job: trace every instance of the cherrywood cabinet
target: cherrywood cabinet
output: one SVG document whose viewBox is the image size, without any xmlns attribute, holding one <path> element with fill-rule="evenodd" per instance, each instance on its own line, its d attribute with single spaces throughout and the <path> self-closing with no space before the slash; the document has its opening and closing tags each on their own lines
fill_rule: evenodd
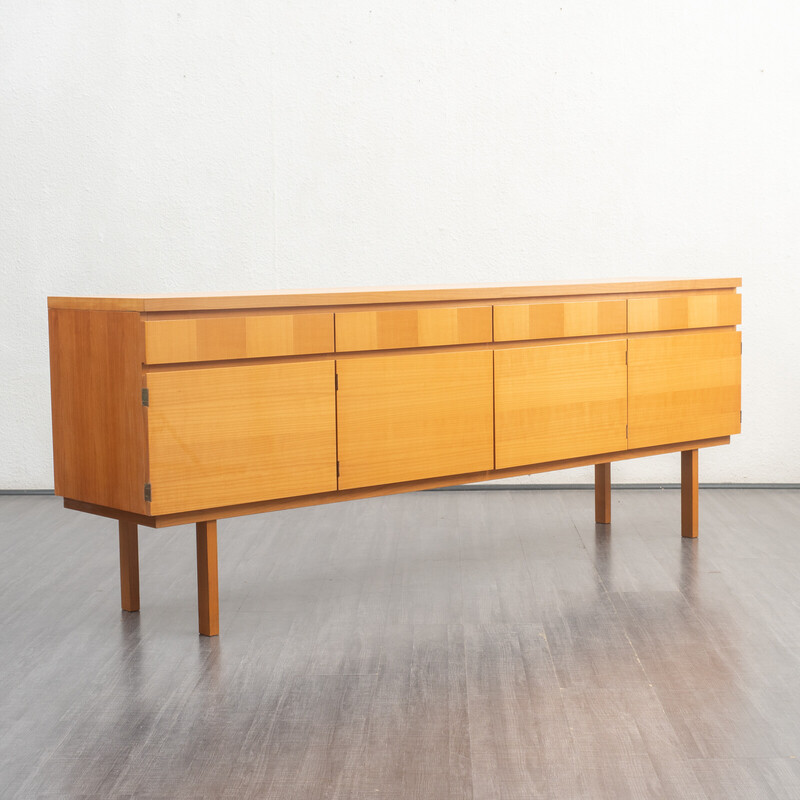
<svg viewBox="0 0 800 800">
<path fill-rule="evenodd" d="M 127 611 L 139 608 L 137 527 L 197 523 L 200 631 L 208 636 L 217 633 L 216 520 L 232 516 L 595 464 L 597 523 L 610 522 L 610 462 L 661 453 L 682 452 L 682 535 L 697 536 L 698 448 L 722 444 L 740 430 L 741 314 L 740 278 L 714 278 L 538 284 L 143 297 L 49 297 L 51 377 L 55 487 L 66 507 L 119 519 L 122 604 Z"/>
</svg>

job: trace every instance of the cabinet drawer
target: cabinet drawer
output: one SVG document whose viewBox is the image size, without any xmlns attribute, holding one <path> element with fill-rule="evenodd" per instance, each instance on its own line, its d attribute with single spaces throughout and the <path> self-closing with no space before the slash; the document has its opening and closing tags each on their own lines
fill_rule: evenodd
<svg viewBox="0 0 800 800">
<path fill-rule="evenodd" d="M 737 325 L 741 323 L 741 295 L 733 292 L 646 298 L 632 298 L 628 300 L 628 332 L 637 332 Z"/>
<path fill-rule="evenodd" d="M 251 315 L 154 320 L 145 320 L 145 359 L 148 364 L 178 363 L 333 352 L 333 313 L 300 314 Z"/>
<path fill-rule="evenodd" d="M 608 300 L 604 301 L 587 301 L 494 305 L 494 341 L 508 341 L 622 333 L 626 332 L 626 300 Z"/>
<path fill-rule="evenodd" d="M 340 352 L 368 350 L 383 350 L 400 348 L 492 342 L 492 308 L 488 305 L 472 307 L 445 307 L 345 312 L 335 314 L 336 350 Z"/>
</svg>

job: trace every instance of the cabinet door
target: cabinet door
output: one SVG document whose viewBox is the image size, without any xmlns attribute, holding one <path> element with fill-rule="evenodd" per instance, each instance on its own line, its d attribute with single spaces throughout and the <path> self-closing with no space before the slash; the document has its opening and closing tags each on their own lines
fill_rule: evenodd
<svg viewBox="0 0 800 800">
<path fill-rule="evenodd" d="M 484 350 L 354 358 L 337 361 L 338 383 L 337 416 L 340 471 L 339 488 L 343 489 L 400 482 L 431 477 L 490 470 L 493 464 L 492 407 L 492 352 Z"/>
<path fill-rule="evenodd" d="M 150 480 L 152 489 L 151 514 L 163 514 L 336 490 L 335 377 L 333 360 L 157 372 L 147 374 L 149 394 L 148 423 Z"/>
<path fill-rule="evenodd" d="M 741 333 L 736 331 L 719 331 L 704 333 L 629 339 L 629 446 L 633 448 L 731 435 L 740 432 Z"/>
<path fill-rule="evenodd" d="M 626 369 L 625 360 L 626 340 L 572 343 L 525 348 L 495 350 L 495 428 L 497 469 L 617 451 L 626 449 Z"/>
</svg>

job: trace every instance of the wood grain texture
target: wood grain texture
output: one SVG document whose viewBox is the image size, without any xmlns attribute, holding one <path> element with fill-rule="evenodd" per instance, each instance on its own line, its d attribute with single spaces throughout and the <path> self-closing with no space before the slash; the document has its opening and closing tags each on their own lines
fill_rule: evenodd
<svg viewBox="0 0 800 800">
<path fill-rule="evenodd" d="M 736 331 L 714 332 L 630 339 L 628 343 L 628 396 L 629 446 L 635 448 L 664 443 L 731 435 L 740 432 L 741 356 L 741 333 Z"/>
<path fill-rule="evenodd" d="M 628 303 L 628 332 L 634 332 L 665 330 L 672 330 L 737 325 L 741 323 L 741 295 L 734 292 L 719 293 L 689 294 L 657 298 L 629 298 Z"/>
<path fill-rule="evenodd" d="M 590 301 L 533 303 L 529 304 L 495 304 L 494 309 L 494 341 L 508 341 L 622 333 L 626 332 L 626 300 Z"/>
<path fill-rule="evenodd" d="M 699 529 L 699 476 L 698 453 L 697 449 L 681 451 L 681 532 L 683 538 L 697 538 Z"/>
<path fill-rule="evenodd" d="M 339 488 L 344 489 L 433 477 L 492 468 L 492 352 L 484 351 L 429 353 L 338 361 L 339 388 L 337 401 L 338 445 L 340 467 Z"/>
<path fill-rule="evenodd" d="M 137 523 L 129 520 L 119 520 L 120 585 L 121 591 L 121 606 L 124 611 L 135 612 L 140 609 L 139 581 L 138 528 Z"/>
<path fill-rule="evenodd" d="M 333 351 L 333 313 L 328 313 L 300 314 L 244 315 L 238 316 L 148 320 L 144 321 L 146 354 L 146 364 L 160 364 L 324 353 Z"/>
<path fill-rule="evenodd" d="M 595 464 L 595 522 L 599 524 L 609 524 L 611 521 L 611 464 L 608 462 Z"/>
<path fill-rule="evenodd" d="M 55 494 L 83 501 L 139 513 L 149 512 L 144 497 L 147 451 L 144 413 L 141 401 L 143 347 L 139 315 L 135 313 L 98 311 L 88 312 L 50 309 L 49 314 L 51 392 Z"/>
<path fill-rule="evenodd" d="M 201 635 L 210 637 L 219 635 L 219 598 L 218 575 L 217 534 L 217 522 L 213 520 L 197 522 L 196 527 L 198 601 L 198 611 L 199 631 Z"/>
<path fill-rule="evenodd" d="M 495 351 L 495 456 L 497 469 L 620 450 L 626 448 L 626 392 L 625 339 L 607 341 L 572 343 Z"/>
<path fill-rule="evenodd" d="M 414 480 L 397 483 L 320 493 L 315 495 L 273 499 L 245 504 L 154 516 L 141 515 L 64 498 L 63 504 L 65 508 L 114 519 L 130 519 L 140 525 L 156 528 L 195 523 L 203 520 L 227 518 L 369 498 L 392 494 L 398 494 L 547 472 L 594 465 L 598 462 L 598 454 L 533 465 Z M 640 448 L 600 454 L 602 461 L 618 461 L 677 452 L 687 449 L 712 447 L 730 444 L 730 436 Z"/>
<path fill-rule="evenodd" d="M 384 350 L 401 348 L 492 342 L 492 306 L 442 307 L 343 312 L 335 314 L 336 351 Z"/>
<path fill-rule="evenodd" d="M 308 291 L 221 293 L 202 293 L 190 295 L 161 295 L 114 297 L 48 297 L 48 307 L 53 308 L 81 308 L 111 310 L 167 311 L 243 308 L 284 308 L 296 306 L 341 306 L 376 303 L 422 302 L 450 300 L 527 298 L 654 291 L 680 291 L 735 288 L 741 286 L 741 277 L 727 278 L 663 278 L 623 279 L 600 282 L 591 280 L 518 284 L 487 284 L 399 287 L 321 289 Z"/>
<path fill-rule="evenodd" d="M 147 383 L 150 393 L 148 420 L 152 493 L 151 513 L 158 514 L 335 490 L 336 486 L 336 453 L 334 366 L 332 361 L 307 361 L 296 363 L 186 370 L 147 374 Z"/>
</svg>

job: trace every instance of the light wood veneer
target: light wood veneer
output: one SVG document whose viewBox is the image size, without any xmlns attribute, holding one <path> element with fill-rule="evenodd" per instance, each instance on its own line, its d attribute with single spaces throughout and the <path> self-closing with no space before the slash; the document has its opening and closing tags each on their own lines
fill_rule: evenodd
<svg viewBox="0 0 800 800">
<path fill-rule="evenodd" d="M 310 314 L 295 314 L 249 315 L 218 317 L 189 317 L 177 319 L 148 319 L 144 322 L 146 363 L 154 364 L 197 362 L 333 352 L 334 346 L 333 313 L 314 313 Z"/>
<path fill-rule="evenodd" d="M 630 339 L 628 346 L 628 393 L 629 447 L 643 447 L 677 440 L 700 439 L 718 435 L 732 435 L 740 432 L 741 360 L 741 334 L 736 331 L 717 331 L 703 333 Z"/>
<path fill-rule="evenodd" d="M 492 350 L 427 353 L 347 360 L 338 363 L 337 425 L 339 461 L 339 489 L 346 489 L 493 469 Z"/>
<path fill-rule="evenodd" d="M 494 341 L 503 341 L 558 338 L 591 335 L 625 333 L 627 309 L 625 300 L 546 302 L 523 304 L 496 304 L 494 311 Z"/>
<path fill-rule="evenodd" d="M 55 486 L 67 507 L 118 519 L 122 607 L 131 612 L 139 608 L 137 525 L 197 524 L 199 627 L 204 636 L 218 633 L 216 520 L 232 516 L 595 464 L 596 468 L 596 521 L 610 523 L 610 462 L 667 452 L 682 452 L 682 535 L 697 536 L 698 449 L 725 443 L 740 430 L 741 334 L 734 328 L 741 320 L 740 278 L 717 278 L 479 286 L 115 298 L 49 298 Z"/>
<path fill-rule="evenodd" d="M 628 312 L 627 331 L 633 332 L 715 327 L 741 324 L 741 295 L 729 292 L 725 293 L 682 294 L 665 297 L 650 297 L 632 298 L 628 300 Z"/>
<path fill-rule="evenodd" d="M 334 363 L 330 361 L 303 362 L 148 373 L 145 380 L 149 393 L 148 419 L 149 471 L 151 490 L 150 513 L 155 515 L 281 497 L 336 490 L 336 428 Z"/>
<path fill-rule="evenodd" d="M 143 346 L 139 315 L 131 312 L 93 311 L 50 309 L 49 314 L 52 425 L 55 491 L 58 495 L 138 513 L 150 513 L 142 491 L 147 478 L 147 434 L 145 413 L 141 401 Z"/>
<path fill-rule="evenodd" d="M 336 352 L 371 350 L 384 350 L 439 345 L 452 345 L 492 341 L 492 306 L 443 307 L 428 308 L 406 308 L 394 310 L 350 311 L 337 313 L 335 317 Z"/>
<path fill-rule="evenodd" d="M 557 460 L 626 449 L 626 414 L 627 373 L 625 361 L 626 339 L 609 340 L 502 350 L 495 351 L 495 439 L 496 467 L 502 468 Z"/>
</svg>

